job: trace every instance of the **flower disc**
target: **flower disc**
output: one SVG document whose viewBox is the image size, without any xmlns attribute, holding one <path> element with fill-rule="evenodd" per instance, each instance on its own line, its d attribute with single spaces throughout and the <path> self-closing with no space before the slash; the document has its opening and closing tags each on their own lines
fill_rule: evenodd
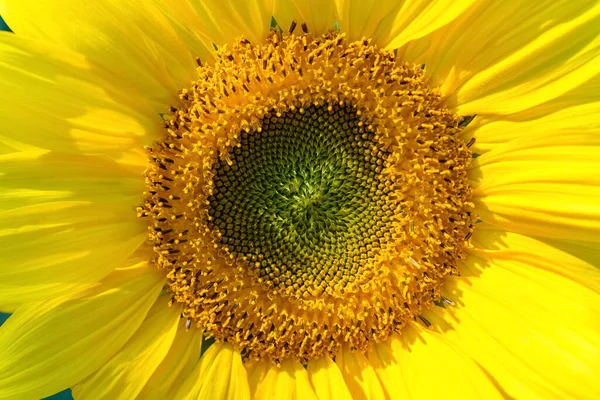
<svg viewBox="0 0 600 400">
<path fill-rule="evenodd" d="M 304 362 L 325 355 L 334 356 L 341 346 L 365 350 L 369 344 L 387 339 L 434 302 L 442 299 L 438 292 L 444 277 L 456 273 L 456 260 L 464 255 L 465 242 L 472 230 L 470 191 L 465 170 L 472 156 L 467 145 L 458 138 L 460 118 L 442 107 L 439 93 L 426 85 L 421 67 L 399 61 L 393 53 L 376 48 L 367 41 L 347 43 L 343 34 L 332 32 L 314 38 L 304 30 L 301 35 L 272 33 L 264 44 L 254 45 L 241 38 L 231 49 L 221 48 L 215 65 L 198 66 L 198 79 L 180 94 L 181 104 L 173 108 L 164 138 L 147 150 L 150 154 L 145 205 L 139 208 L 140 215 L 151 218 L 150 237 L 155 253 L 154 264 L 167 271 L 172 301 L 184 304 L 184 315 L 210 336 L 237 346 L 247 358 L 268 358 L 277 362 L 292 356 Z"/>
<path fill-rule="evenodd" d="M 254 267 L 259 282 L 293 298 L 307 298 L 324 293 L 345 292 L 386 243 L 385 237 L 390 237 L 394 228 L 393 221 L 397 205 L 391 196 L 393 181 L 381 174 L 387 155 L 373 138 L 373 133 L 358 125 L 361 121 L 353 106 L 325 105 L 310 106 L 305 110 L 285 111 L 280 117 L 269 115 L 263 118 L 260 131 L 241 132 L 239 147 L 234 147 L 229 158 L 219 160 L 213 167 L 213 191 L 208 197 L 209 228 L 219 233 L 221 246 L 237 259 L 242 259 Z"/>
</svg>

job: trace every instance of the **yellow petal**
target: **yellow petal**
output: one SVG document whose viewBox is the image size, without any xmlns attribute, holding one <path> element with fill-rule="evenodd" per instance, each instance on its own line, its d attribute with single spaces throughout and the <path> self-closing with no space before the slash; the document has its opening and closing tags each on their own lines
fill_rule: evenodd
<svg viewBox="0 0 600 400">
<path fill-rule="evenodd" d="M 475 152 L 481 154 L 494 149 L 507 142 L 532 135 L 546 134 L 550 136 L 560 132 L 574 132 L 594 134 L 600 130 L 600 102 L 597 95 L 600 91 L 600 74 L 598 77 L 564 95 L 538 106 L 513 114 L 502 116 L 477 116 L 463 131 L 463 135 L 470 135 L 476 138 L 475 144 L 472 148 Z"/>
<path fill-rule="evenodd" d="M 252 398 L 256 398 L 256 393 L 260 384 L 263 380 L 270 369 L 272 363 L 268 360 L 261 360 L 255 362 L 251 364 L 245 364 L 247 371 L 248 377 L 251 396 Z"/>
<path fill-rule="evenodd" d="M 170 20 L 153 1 L 134 0 L 126 2 L 115 0 L 83 3 L 77 0 L 57 1 L 49 0 L 42 3 L 34 0 L 4 0 L 0 5 L 0 13 L 18 36 L 37 38 L 67 47 L 84 55 L 92 62 L 91 71 L 113 76 L 116 82 L 127 84 L 135 93 L 165 107 L 176 97 L 178 89 L 189 83 L 194 75 L 195 57 L 209 53 L 199 42 L 185 42 L 176 33 L 176 21 Z"/>
<path fill-rule="evenodd" d="M 529 271 L 539 269 L 557 274 L 589 288 L 600 294 L 600 253 L 595 244 L 591 243 L 586 244 L 559 240 L 551 240 L 531 237 L 517 233 L 498 230 L 486 224 L 478 224 L 471 240 L 474 247 L 469 250 L 471 254 L 482 259 L 493 259 L 495 264 L 519 264 L 527 267 L 522 270 L 522 274 L 526 277 L 534 278 L 534 276 L 527 275 Z"/>
<path fill-rule="evenodd" d="M 476 124 L 467 128 L 465 134 L 472 132 L 476 139 L 476 146 L 473 151 L 481 154 L 499 147 L 509 141 L 532 135 L 544 134 L 548 136 L 554 133 L 567 132 L 576 132 L 583 133 L 587 131 L 591 134 L 600 131 L 600 101 L 561 109 L 537 119 L 532 110 L 528 113 L 515 114 L 508 118 L 497 117 L 483 118 L 476 122 L 477 118 L 473 120 Z"/>
<path fill-rule="evenodd" d="M 306 371 L 302 365 L 295 359 L 288 359 L 281 363 L 281 366 L 271 365 L 269 370 L 259 386 L 255 398 L 257 400 L 318 400 L 311 385 Z"/>
<path fill-rule="evenodd" d="M 600 136 L 582 131 L 573 133 L 557 132 L 549 136 L 544 133 L 509 142 L 474 160 L 472 166 L 471 177 L 479 182 L 479 187 L 474 191 L 476 211 L 481 219 L 503 229 L 534 236 L 539 236 L 598 242 L 600 238 L 600 176 L 597 172 L 600 167 Z"/>
<path fill-rule="evenodd" d="M 251 41 L 258 43 L 264 40 L 270 28 L 271 19 L 273 12 L 273 7 L 268 1 L 260 0 L 238 0 L 232 1 L 208 0 L 202 2 L 205 14 L 198 14 L 205 22 L 207 18 L 207 14 L 210 14 L 210 20 L 216 22 L 223 35 L 219 38 L 214 38 L 216 44 L 221 45 L 225 44 L 237 36 L 242 35 Z"/>
<path fill-rule="evenodd" d="M 0 329 L 0 399 L 44 398 L 73 385 L 103 366 L 129 339 L 140 326 L 163 286 L 164 280 L 155 269 L 145 264 L 113 272 L 97 285 L 72 298 L 66 297 L 21 306 Z"/>
<path fill-rule="evenodd" d="M 385 399 L 384 390 L 381 385 L 373 367 L 364 355 L 358 352 L 353 352 L 347 349 L 342 349 L 336 356 L 336 364 L 338 365 L 346 383 L 352 394 L 355 398 L 362 398 L 372 400 L 376 400 Z"/>
<path fill-rule="evenodd" d="M 154 373 L 150 378 L 141 392 L 139 393 L 137 398 L 141 400 L 160 400 L 173 398 L 177 390 L 183 383 L 189 374 L 190 374 L 200 358 L 200 354 L 202 339 L 202 335 L 196 329 L 187 330 L 185 326 L 187 320 L 182 318 L 179 323 L 176 335 L 169 351 Z"/>
<path fill-rule="evenodd" d="M 393 49 L 400 47 L 412 40 L 420 38 L 427 35 L 452 21 L 468 9 L 475 2 L 471 0 L 460 1 L 444 0 L 427 1 L 409 0 L 400 1 L 394 0 L 336 0 L 337 9 L 340 20 L 340 26 L 341 30 L 348 33 L 348 37 L 352 40 L 359 40 L 364 37 L 372 37 L 378 46 Z"/>
<path fill-rule="evenodd" d="M 600 72 L 600 36 L 598 32 L 600 5 L 596 0 L 571 1 L 567 0 L 555 1 L 549 6 L 541 3 L 534 6 L 527 0 L 504 2 L 489 0 L 478 2 L 467 12 L 445 27 L 427 37 L 409 44 L 401 53 L 407 60 L 424 63 L 434 85 L 443 85 L 446 94 L 453 94 L 449 101 L 461 115 L 486 114 L 510 114 L 529 108 L 553 99 L 583 84 Z M 424 56 L 423 47 L 429 48 Z"/>
<path fill-rule="evenodd" d="M 68 293 L 94 283 L 125 263 L 146 239 L 147 235 L 142 224 L 136 218 L 133 211 L 105 204 L 92 204 L 88 202 L 56 202 L 47 203 L 0 212 L 0 258 L 4 266 L 0 270 L 0 304 L 10 304 L 36 301 Z"/>
<path fill-rule="evenodd" d="M 178 400 L 184 399 L 191 400 L 211 399 L 250 400 L 250 395 L 247 374 L 242 362 L 240 353 L 227 343 L 216 343 L 210 346 L 178 391 L 174 398 Z"/>
<path fill-rule="evenodd" d="M 403 329 L 401 336 L 390 341 L 387 347 L 378 344 L 378 348 L 385 347 L 387 352 L 392 352 L 393 359 L 397 362 L 399 373 L 395 378 L 396 382 L 391 381 L 391 385 L 404 385 L 407 393 L 403 398 L 420 399 L 425 400 L 439 398 L 453 399 L 457 398 L 474 399 L 505 399 L 501 389 L 497 388 L 475 361 L 461 351 L 454 345 L 445 339 L 443 334 L 430 331 L 416 324 L 410 324 Z M 393 361 L 388 363 L 393 366 Z"/>
<path fill-rule="evenodd" d="M 333 28 L 337 20 L 336 3 L 332 0 L 276 0 L 274 6 L 273 16 L 283 31 L 288 32 L 293 20 L 297 23 L 296 32 L 300 31 L 300 24 L 306 23 L 309 31 L 314 34 L 321 34 Z"/>
<path fill-rule="evenodd" d="M 12 139 L 0 134 L 0 154 L 5 154 L 17 152 L 22 151 L 33 151 L 40 150 L 40 148 L 26 144 L 22 140 L 18 140 Z"/>
<path fill-rule="evenodd" d="M 0 156 L 0 209 L 10 209 L 57 200 L 80 201 L 88 201 L 98 203 L 122 204 L 129 211 L 133 205 L 141 204 L 144 185 L 139 168 L 125 165 L 100 156 L 88 156 L 43 150 L 39 151 L 16 152 Z"/>
<path fill-rule="evenodd" d="M 221 46 L 228 44 L 234 39 L 243 36 L 255 44 L 264 41 L 269 30 L 273 9 L 272 1 L 263 0 L 242 0 L 226 1 L 214 0 L 196 1 L 164 0 L 157 2 L 162 11 L 179 26 L 177 27 L 180 37 L 184 37 L 189 42 L 200 43 L 214 54 L 214 45 Z"/>
<path fill-rule="evenodd" d="M 341 400 L 345 399 L 352 400 L 352 396 L 345 382 L 339 367 L 328 357 L 322 357 L 322 358 L 309 361 L 307 367 L 308 376 L 311 383 L 319 400 Z"/>
<path fill-rule="evenodd" d="M 406 379 L 398 365 L 393 358 L 393 352 L 389 343 L 379 343 L 372 346 L 367 353 L 368 362 L 370 363 L 378 377 L 387 399 L 394 399 L 411 398 L 407 386 Z"/>
<path fill-rule="evenodd" d="M 122 348 L 107 362 L 97 371 L 72 388 L 73 396 L 79 398 L 134 399 L 138 394 L 163 360 L 172 345 L 180 319 L 181 307 L 175 307 L 169 308 L 168 304 L 170 299 L 166 296 L 160 296 L 148 313 L 145 320 L 136 332 Z"/>
<path fill-rule="evenodd" d="M 0 93 L 0 100 L 4 106 L 0 110 L 0 117 L 3 123 L 0 129 L 0 136 L 41 148 L 68 153 L 97 154 L 115 159 L 119 159 L 151 142 L 159 126 L 160 119 L 148 102 L 137 94 L 129 91 L 126 84 L 115 84 L 113 77 L 101 76 L 94 72 L 94 66 L 84 56 L 12 34 L 0 34 L 0 84 L 3 89 Z M 137 167 L 141 173 L 143 167 Z"/>
<path fill-rule="evenodd" d="M 453 343 L 470 356 L 488 372 L 512 398 L 565 398 L 592 399 L 600 390 L 600 382 L 597 375 L 600 368 L 600 294 L 564 276 L 539 267 L 501 256 L 496 258 L 496 252 L 490 252 L 485 259 L 471 255 L 467 260 L 471 268 L 481 270 L 479 278 L 454 278 L 450 280 L 443 294 L 457 305 L 448 307 L 440 314 L 446 321 L 449 327 L 443 337 Z M 594 279 L 598 277 L 591 275 L 583 278 Z M 557 262 L 560 269 L 560 258 Z"/>
</svg>

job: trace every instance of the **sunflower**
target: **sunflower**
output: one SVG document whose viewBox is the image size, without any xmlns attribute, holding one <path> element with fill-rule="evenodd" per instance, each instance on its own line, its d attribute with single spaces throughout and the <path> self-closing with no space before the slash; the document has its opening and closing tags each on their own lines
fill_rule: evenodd
<svg viewBox="0 0 600 400">
<path fill-rule="evenodd" d="M 600 4 L 594 0 L 548 1 L 320 1 L 114 0 L 98 2 L 2 0 L 0 11 L 15 34 L 1 33 L 0 224 L 0 311 L 14 313 L 0 329 L 0 399 L 37 399 L 70 387 L 76 399 L 270 399 L 595 398 L 600 392 L 600 178 L 600 34 Z"/>
</svg>

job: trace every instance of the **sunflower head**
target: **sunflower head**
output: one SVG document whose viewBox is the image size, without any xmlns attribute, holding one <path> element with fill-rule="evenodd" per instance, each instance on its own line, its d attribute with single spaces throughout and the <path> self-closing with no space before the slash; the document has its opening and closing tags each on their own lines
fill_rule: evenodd
<svg viewBox="0 0 600 400">
<path fill-rule="evenodd" d="M 286 35 L 272 30 L 265 43 L 254 45 L 242 37 L 230 47 L 219 48 L 216 64 L 197 67 L 198 79 L 180 92 L 180 103 L 172 107 L 163 138 L 149 149 L 146 201 L 138 214 L 149 218 L 155 265 L 166 270 L 173 302 L 184 304 L 184 316 L 218 340 L 235 344 L 246 357 L 269 358 L 277 362 L 293 356 L 302 362 L 336 354 L 344 345 L 364 352 L 369 344 L 386 340 L 441 297 L 438 289 L 445 276 L 457 274 L 456 260 L 464 256 L 466 239 L 472 229 L 470 190 L 465 173 L 472 155 L 459 135 L 461 118 L 443 107 L 439 92 L 425 84 L 423 69 L 373 45 L 369 40 L 349 42 L 343 33 L 330 31 L 322 35 L 310 35 L 305 24 L 301 33 L 293 34 L 294 24 Z"/>
<path fill-rule="evenodd" d="M 0 329 L 0 400 L 43 398 L 69 387 L 75 398 L 281 400 L 483 398 L 593 398 L 599 393 L 600 305 L 600 200 L 598 117 L 600 113 L 600 3 L 596 0 L 511 1 L 239 0 L 144 0 L 88 2 L 73 0 L 0 0 L 0 11 L 16 34 L 0 33 L 0 310 L 15 312 Z"/>
</svg>

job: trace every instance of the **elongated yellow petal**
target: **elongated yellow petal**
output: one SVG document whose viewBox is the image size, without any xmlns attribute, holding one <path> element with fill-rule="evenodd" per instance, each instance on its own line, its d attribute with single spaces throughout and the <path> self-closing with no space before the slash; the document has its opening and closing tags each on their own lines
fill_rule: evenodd
<svg viewBox="0 0 600 400">
<path fill-rule="evenodd" d="M 270 369 L 270 364 L 269 360 L 261 360 L 249 364 L 245 364 L 247 371 L 251 396 L 252 398 L 256 398 L 256 393 L 260 384 L 263 380 Z"/>
<path fill-rule="evenodd" d="M 148 102 L 137 94 L 129 90 L 127 84 L 117 85 L 111 77 L 101 77 L 93 71 L 94 66 L 84 57 L 79 54 L 11 34 L 0 34 L 0 83 L 3 89 L 0 93 L 0 100 L 4 106 L 0 110 L 0 117 L 3 123 L 0 129 L 0 136 L 41 148 L 67 153 L 99 154 L 118 160 L 129 155 L 144 145 L 151 142 L 160 120 Z M 138 166 L 140 173 L 143 167 Z"/>
<path fill-rule="evenodd" d="M 600 4 L 594 0 L 569 1 L 565 0 L 533 4 L 526 0 L 503 2 L 489 0 L 479 2 L 449 25 L 420 40 L 411 43 L 400 52 L 407 60 L 425 64 L 434 85 L 443 85 L 444 92 L 450 96 L 450 104 L 456 106 L 457 112 L 464 115 L 481 114 L 510 114 L 529 108 L 553 99 L 583 84 L 600 72 L 600 36 L 597 28 L 600 21 Z"/>
<path fill-rule="evenodd" d="M 405 398 L 410 398 L 407 386 L 406 378 L 403 374 L 398 364 L 393 357 L 394 355 L 389 342 L 384 343 L 378 343 L 371 347 L 367 353 L 367 357 L 368 361 L 373 368 L 378 378 L 385 393 L 386 399 Z"/>
<path fill-rule="evenodd" d="M 600 263 L 600 255 L 597 244 L 593 242 L 568 240 L 564 240 L 543 238 L 537 238 L 544 243 L 565 254 L 575 257 L 585 265 L 584 270 L 589 271 L 592 266 L 597 270 Z M 595 289 L 597 287 L 595 281 L 590 284 L 589 279 L 586 284 L 591 288 Z M 574 280 L 578 280 L 572 278 L 570 275 L 569 277 Z M 582 276 L 586 276 L 584 273 Z"/>
<path fill-rule="evenodd" d="M 524 265 L 528 267 L 522 271 L 523 277 L 535 278 L 527 273 L 531 270 L 541 270 L 555 273 L 589 288 L 600 294 L 600 254 L 597 250 L 597 244 L 591 243 L 580 243 L 562 240 L 550 240 L 543 238 L 536 238 L 512 232 L 507 232 L 485 224 L 478 224 L 477 229 L 471 240 L 474 247 L 469 252 L 480 259 L 493 259 L 495 263 L 500 264 L 508 263 Z"/>
<path fill-rule="evenodd" d="M 319 359 L 309 361 L 307 367 L 308 376 L 317 396 L 321 400 L 343 400 L 347 399 L 350 400 L 353 398 L 346 384 L 339 368 L 329 357 L 324 357 Z"/>
<path fill-rule="evenodd" d="M 6 303 L 10 304 L 36 301 L 68 293 L 94 283 L 125 263 L 146 239 L 147 234 L 131 210 L 127 213 L 118 206 L 92 204 L 88 202 L 56 202 L 47 203 L 0 212 L 0 258 L 4 266 L 0 270 L 0 304 Z"/>
<path fill-rule="evenodd" d="M 243 35 L 250 40 L 255 42 L 259 42 L 265 39 L 270 27 L 271 19 L 273 12 L 273 7 L 268 1 L 260 0 L 237 0 L 225 2 L 217 0 L 204 1 L 206 11 L 212 15 L 212 19 L 217 22 L 220 27 L 222 32 L 226 34 L 220 42 L 215 42 L 219 45 L 225 44 L 237 35 Z"/>
<path fill-rule="evenodd" d="M 169 296 L 160 296 L 150 310 L 144 321 L 137 331 L 121 349 L 106 363 L 97 371 L 72 388 L 74 398 L 90 398 L 131 399 L 135 398 L 163 360 L 170 348 L 176 333 L 181 311 L 181 307 L 168 308 Z"/>
<path fill-rule="evenodd" d="M 140 204 L 144 187 L 138 167 L 128 166 L 100 156 L 90 156 L 42 150 L 40 151 L 14 152 L 0 156 L 0 210 L 11 209 L 53 201 L 83 201 L 108 204 L 121 204 L 130 211 L 132 205 Z"/>
<path fill-rule="evenodd" d="M 160 400 L 173 398 L 177 390 L 182 384 L 195 367 L 200 357 L 200 353 L 202 340 L 202 335 L 196 329 L 187 330 L 185 326 L 187 320 L 182 318 L 179 323 L 176 335 L 169 351 L 139 394 L 137 398 L 141 400 Z"/>
<path fill-rule="evenodd" d="M 598 94 L 600 90 L 600 74 L 593 79 L 563 95 L 545 103 L 513 114 L 503 115 L 489 115 L 477 116 L 461 133 L 467 142 L 473 136 L 477 140 L 472 148 L 474 152 L 482 154 L 512 140 L 533 135 L 545 134 L 549 136 L 559 132 L 584 132 L 592 134 L 600 129 L 600 121 L 597 116 L 600 112 L 600 104 Z"/>
<path fill-rule="evenodd" d="M 255 396 L 255 400 L 318 400 L 311 385 L 306 371 L 302 365 L 295 359 L 288 359 L 281 363 L 281 366 L 271 365 L 267 373 L 262 381 L 259 385 Z"/>
<path fill-rule="evenodd" d="M 499 147 L 510 141 L 533 135 L 541 136 L 542 135 L 551 136 L 557 133 L 566 132 L 573 132 L 594 134 L 600 130 L 600 101 L 568 107 L 555 109 L 552 113 L 540 116 L 535 108 L 520 113 L 507 116 L 475 118 L 473 126 L 469 125 L 463 134 L 473 134 L 476 139 L 476 145 L 474 151 L 481 154 Z"/>
<path fill-rule="evenodd" d="M 91 66 L 85 58 L 67 51 L 56 51 L 51 47 L 11 35 L 0 35 L 0 44 L 3 90 L 0 95 L 7 106 L 2 108 L 2 134 L 54 151 L 34 150 L 0 156 L 0 184 L 3 199 L 2 208 L 1 258 L 6 267 L 2 271 L 0 303 L 18 303 L 38 300 L 66 293 L 96 281 L 117 267 L 133 253 L 144 240 L 144 227 L 142 221 L 136 221 L 132 206 L 139 203 L 142 186 L 139 177 L 142 166 L 126 166 L 102 157 L 75 155 L 82 152 L 100 154 L 118 159 L 147 140 L 145 130 L 138 122 L 139 112 L 123 104 L 130 101 L 122 97 L 123 103 L 113 100 L 112 84 L 95 82 L 89 71 Z"/>
<path fill-rule="evenodd" d="M 336 0 L 337 10 L 340 20 L 340 30 L 347 32 L 350 40 L 359 40 L 364 37 L 371 37 L 378 46 L 393 49 L 400 47 L 412 40 L 420 38 L 451 22 L 468 9 L 475 2 L 470 0 L 462 1 L 440 0 L 430 1 L 406 0 L 402 1 L 392 0 Z"/>
<path fill-rule="evenodd" d="M 26 144 L 21 140 L 16 140 L 5 136 L 0 133 L 0 154 L 2 155 L 22 151 L 26 152 L 31 151 L 36 151 L 40 150 L 40 148 Z"/>
<path fill-rule="evenodd" d="M 488 372 L 509 395 L 515 398 L 564 398 L 593 399 L 600 389 L 597 373 L 600 367 L 600 296 L 598 292 L 538 265 L 528 265 L 518 253 L 515 261 L 499 252 L 486 250 L 484 258 L 471 256 L 466 260 L 470 268 L 481 270 L 478 278 L 453 278 L 447 285 L 444 295 L 456 304 L 439 313 L 446 320 L 447 326 L 443 336 L 464 351 Z M 598 279 L 595 275 L 585 276 L 581 279 Z M 555 261 L 560 269 L 561 258 Z M 538 252 L 532 251 L 531 258 L 536 256 Z M 502 237 L 495 239 L 501 243 Z"/>
<path fill-rule="evenodd" d="M 65 46 L 86 56 L 92 62 L 89 73 L 110 74 L 117 83 L 126 84 L 136 92 L 165 108 L 176 95 L 178 90 L 193 78 L 195 62 L 194 57 L 208 54 L 207 49 L 198 42 L 185 42 L 177 35 L 175 21 L 169 20 L 153 1 L 136 0 L 125 2 L 117 0 L 109 0 L 101 2 L 84 3 L 75 0 L 38 2 L 33 0 L 3 0 L 0 4 L 0 13 L 18 36 L 37 38 Z M 154 112 L 164 112 L 158 109 Z"/>
<path fill-rule="evenodd" d="M 384 20 L 397 15 L 401 5 L 398 1 L 390 0 L 378 1 L 370 0 L 364 1 L 342 0 L 335 0 L 337 11 L 339 18 L 340 30 L 347 33 L 348 38 L 353 41 L 362 39 L 363 37 L 380 39 L 376 42 L 380 45 L 385 45 L 390 39 L 389 37 L 377 38 L 373 36 L 379 24 Z"/>
<path fill-rule="evenodd" d="M 297 23 L 296 29 L 300 30 L 300 24 L 306 23 L 310 33 L 321 34 L 334 27 L 334 23 L 338 20 L 335 1 L 331 0 L 275 0 L 273 15 L 282 30 L 288 32 L 293 20 Z"/>
<path fill-rule="evenodd" d="M 405 386 L 407 393 L 404 397 L 417 400 L 421 399 L 425 400 L 434 398 L 501 399 L 505 398 L 504 394 L 485 373 L 476 362 L 449 341 L 445 339 L 443 334 L 430 331 L 417 324 L 410 324 L 403 329 L 401 337 L 391 340 L 388 345 L 378 345 L 377 352 L 381 355 L 383 347 L 385 352 L 392 352 L 392 357 L 397 363 L 399 374 L 390 382 L 391 386 Z M 435 380 L 435 384 L 430 383 Z"/>
<path fill-rule="evenodd" d="M 194 369 L 177 392 L 174 398 L 178 400 L 184 399 L 189 400 L 210 400 L 214 399 L 233 400 L 250 400 L 250 395 L 247 374 L 242 362 L 240 353 L 227 343 L 214 343 L 206 352 L 202 357 Z"/>
<path fill-rule="evenodd" d="M 214 46 L 222 46 L 228 44 L 234 39 L 243 36 L 252 42 L 257 43 L 263 41 L 269 31 L 273 8 L 272 1 L 264 0 L 244 0 L 222 1 L 217 0 L 195 1 L 164 0 L 156 2 L 163 12 L 173 20 L 180 37 L 187 38 L 186 42 L 194 42 L 201 43 L 205 48 L 210 49 L 212 55 L 215 55 Z"/>
<path fill-rule="evenodd" d="M 344 349 L 336 355 L 336 364 L 338 365 L 346 383 L 352 394 L 355 398 L 362 398 L 372 400 L 376 400 L 385 399 L 385 392 L 381 385 L 373 367 L 367 359 L 362 353 L 354 352 Z"/>
<path fill-rule="evenodd" d="M 71 298 L 67 297 L 29 304 L 19 308 L 0 329 L 0 399 L 31 398 L 43 398 L 73 385 L 98 369 L 124 345 L 139 327 L 163 286 L 163 278 L 154 269 L 144 264 L 114 272 L 97 285 Z"/>
<path fill-rule="evenodd" d="M 478 215 L 482 220 L 505 229 L 529 235 L 598 242 L 600 238 L 600 176 L 597 172 L 600 167 L 600 159 L 598 155 L 600 147 L 600 135 L 583 132 L 556 132 L 549 136 L 543 133 L 509 142 L 474 160 L 471 175 L 480 184 L 474 192 Z"/>
</svg>

